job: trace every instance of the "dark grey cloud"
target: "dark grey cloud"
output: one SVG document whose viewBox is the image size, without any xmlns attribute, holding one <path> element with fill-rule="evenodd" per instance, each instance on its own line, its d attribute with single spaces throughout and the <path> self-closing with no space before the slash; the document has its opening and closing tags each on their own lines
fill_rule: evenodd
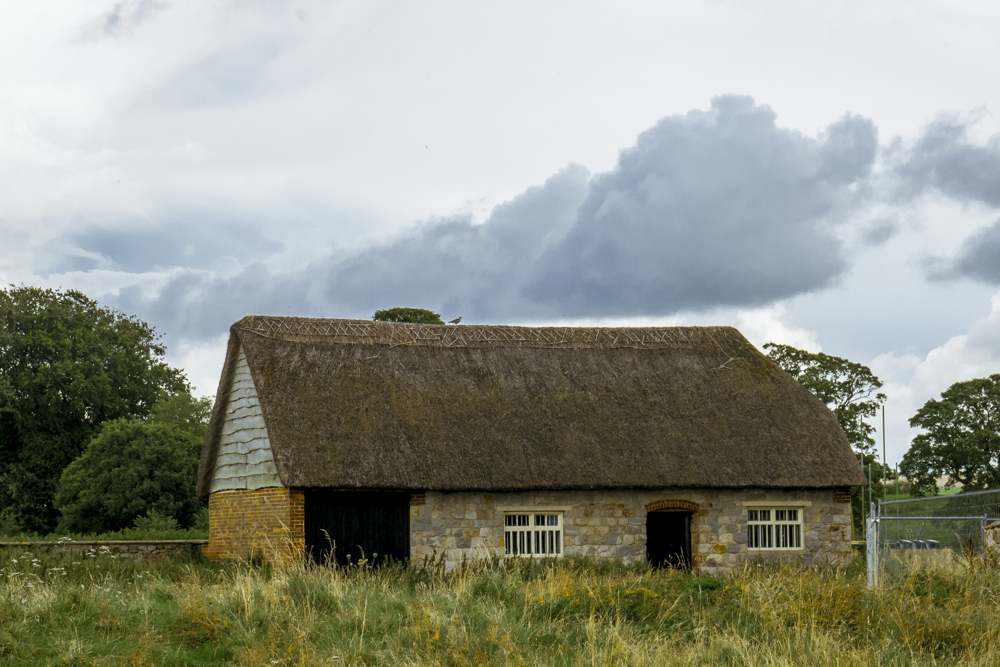
<svg viewBox="0 0 1000 667">
<path fill-rule="evenodd" d="M 640 136 L 636 146 L 622 153 L 616 170 L 597 177 L 570 233 L 542 257 L 522 295 L 549 305 L 563 315 L 622 315 L 659 314 L 724 305 L 756 305 L 829 285 L 847 267 L 841 245 L 829 231 L 830 216 L 847 204 L 853 194 L 849 186 L 869 176 L 877 149 L 877 132 L 870 120 L 848 115 L 830 127 L 820 140 L 778 127 L 772 110 L 746 97 L 727 96 L 714 100 L 711 111 L 664 119 Z"/>
<path fill-rule="evenodd" d="M 995 135 L 983 144 L 973 143 L 969 136 L 970 124 L 953 120 L 939 120 L 929 125 L 911 147 L 895 146 L 890 152 L 890 160 L 893 164 L 891 175 L 897 185 L 896 197 L 908 199 L 930 192 L 938 192 L 963 203 L 978 202 L 994 208 L 1000 207 L 1000 134 Z M 966 278 L 990 284 L 1000 284 L 1000 219 L 993 224 L 976 232 L 966 239 L 954 257 L 932 257 L 922 261 L 927 279 L 942 281 Z"/>
<path fill-rule="evenodd" d="M 488 220 L 480 225 L 463 216 L 424 223 L 393 241 L 345 258 L 331 258 L 305 266 L 301 272 L 274 274 L 258 262 L 231 278 L 214 278 L 201 271 L 186 271 L 172 278 L 154 298 L 137 286 L 105 300 L 124 311 L 138 313 L 160 329 L 187 337 L 204 338 L 224 332 L 232 322 L 248 314 L 259 314 L 370 318 L 376 309 L 403 306 L 425 307 L 455 317 L 461 315 L 468 321 L 490 321 L 539 314 L 534 303 L 519 304 L 517 292 L 524 278 L 541 253 L 573 223 L 575 211 L 586 196 L 589 174 L 583 167 L 571 166 L 513 199 L 494 208 Z"/>
<path fill-rule="evenodd" d="M 139 286 L 125 288 L 116 296 L 103 299 L 106 303 L 127 312 L 137 314 L 156 327 L 158 331 L 172 337 L 202 339 L 214 337 L 227 331 L 232 323 L 244 316 L 252 314 L 311 316 L 332 316 L 307 298 L 312 277 L 308 273 L 296 274 L 272 274 L 263 264 L 253 263 L 234 277 L 215 277 L 200 271 L 185 271 L 171 278 L 163 289 L 151 297 Z M 359 316 L 358 312 L 342 316 Z"/>
<path fill-rule="evenodd" d="M 263 258 L 281 250 L 281 245 L 262 237 L 259 226 L 232 221 L 221 221 L 204 212 L 196 212 L 189 215 L 165 215 L 156 226 L 139 225 L 122 229 L 97 227 L 81 224 L 82 230 L 69 237 L 68 241 L 79 249 L 103 259 L 104 267 L 135 273 L 178 266 L 207 269 L 221 256 L 235 257 L 242 264 Z M 49 271 L 58 273 L 65 268 L 60 264 Z"/>
<path fill-rule="evenodd" d="M 896 149 L 894 159 L 896 165 L 894 172 L 899 181 L 902 195 L 908 197 L 916 196 L 930 189 L 935 189 L 950 197 L 964 201 L 976 200 L 995 207 L 1000 206 L 1000 135 L 995 135 L 984 145 L 973 144 L 969 137 L 969 126 L 965 123 L 941 120 L 929 125 L 915 144 L 907 149 Z"/>
<path fill-rule="evenodd" d="M 471 322 L 499 322 L 579 316 L 661 315 L 727 305 L 755 306 L 831 284 L 848 266 L 841 243 L 832 235 L 832 227 L 855 205 L 871 171 L 877 148 L 877 132 L 871 121 L 847 114 L 816 139 L 777 126 L 774 112 L 746 97 L 727 96 L 714 100 L 711 109 L 664 119 L 640 136 L 635 146 L 622 152 L 614 170 L 592 178 L 583 167 L 570 167 L 496 208 L 482 225 L 462 216 L 429 221 L 386 243 L 352 255 L 315 262 L 294 273 L 273 274 L 258 263 L 232 278 L 213 278 L 207 272 L 188 271 L 174 277 L 158 296 L 149 299 L 140 289 L 122 291 L 114 305 L 149 318 L 163 331 L 200 338 L 219 334 L 238 318 L 251 313 L 368 318 L 376 309 L 397 306 L 424 307 Z"/>
<path fill-rule="evenodd" d="M 91 39 L 102 37 L 116 37 L 129 32 L 141 24 L 153 18 L 168 7 L 166 3 L 155 0 L 127 0 L 114 4 L 110 10 L 101 15 L 93 26 L 85 31 L 85 36 Z"/>
<path fill-rule="evenodd" d="M 534 268 L 545 249 L 562 237 L 574 222 L 577 209 L 587 193 L 589 174 L 583 167 L 573 166 L 563 170 L 539 187 L 532 188 L 514 199 L 497 207 L 484 224 L 477 225 L 466 219 L 449 219 L 423 225 L 393 243 L 370 250 L 330 268 L 324 300 L 359 307 L 370 306 L 373 296 L 388 306 L 429 303 L 446 312 L 481 321 L 499 318 L 524 317 L 541 314 L 535 304 L 522 298 L 519 291 L 524 279 Z"/>
<path fill-rule="evenodd" d="M 925 269 L 929 278 L 937 280 L 949 280 L 966 278 L 990 284 L 1000 284 L 1000 218 L 992 224 L 976 232 L 964 240 L 956 257 L 950 259 L 934 258 L 926 262 Z"/>
<path fill-rule="evenodd" d="M 866 245 L 873 246 L 878 246 L 883 244 L 896 235 L 899 230 L 899 226 L 895 221 L 882 219 L 876 221 L 860 232 L 862 240 Z"/>
</svg>

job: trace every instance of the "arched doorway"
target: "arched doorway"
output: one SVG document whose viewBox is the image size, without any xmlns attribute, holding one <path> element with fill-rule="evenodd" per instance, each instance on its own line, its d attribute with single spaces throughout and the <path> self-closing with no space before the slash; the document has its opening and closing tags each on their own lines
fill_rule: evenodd
<svg viewBox="0 0 1000 667">
<path fill-rule="evenodd" d="M 681 500 L 666 500 L 649 504 L 646 508 L 646 554 L 648 562 L 654 567 L 675 567 L 687 570 L 691 569 L 691 521 L 693 513 L 699 510 L 697 503 Z"/>
</svg>

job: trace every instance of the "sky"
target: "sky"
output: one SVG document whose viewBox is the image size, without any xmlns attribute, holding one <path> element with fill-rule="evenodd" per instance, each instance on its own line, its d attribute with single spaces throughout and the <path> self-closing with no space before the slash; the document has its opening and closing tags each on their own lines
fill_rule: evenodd
<svg viewBox="0 0 1000 667">
<path fill-rule="evenodd" d="M 368 318 L 380 307 L 423 307 L 469 324 L 636 326 L 735 325 L 758 347 L 774 341 L 867 364 L 884 383 L 887 461 L 898 463 L 915 433 L 907 419 L 954 382 L 1000 373 L 1000 17 L 996 2 L 585 2 L 280 2 L 209 0 L 43 1 L 0 5 L 0 283 L 74 289 L 152 324 L 200 396 L 215 394 L 230 324 L 248 314 Z"/>
</svg>

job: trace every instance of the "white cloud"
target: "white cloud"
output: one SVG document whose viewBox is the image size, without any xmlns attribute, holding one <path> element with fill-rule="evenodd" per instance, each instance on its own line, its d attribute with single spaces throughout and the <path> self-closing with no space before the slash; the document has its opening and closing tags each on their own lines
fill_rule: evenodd
<svg viewBox="0 0 1000 667">
<path fill-rule="evenodd" d="M 214 396 L 217 390 L 225 358 L 229 334 L 227 333 L 205 341 L 181 341 L 169 347 L 166 357 L 167 363 L 177 368 L 183 369 L 186 374 L 194 396 Z"/>
<path fill-rule="evenodd" d="M 987 317 L 976 322 L 967 333 L 953 337 L 923 356 L 910 353 L 893 351 L 882 354 L 871 361 L 870 368 L 885 384 L 882 390 L 887 394 L 886 415 L 887 460 L 897 463 L 909 447 L 910 440 L 920 431 L 909 427 L 908 421 L 924 403 L 932 399 L 939 399 L 941 393 L 956 382 L 984 377 L 1000 372 L 1000 291 L 991 298 L 991 312 Z"/>
</svg>

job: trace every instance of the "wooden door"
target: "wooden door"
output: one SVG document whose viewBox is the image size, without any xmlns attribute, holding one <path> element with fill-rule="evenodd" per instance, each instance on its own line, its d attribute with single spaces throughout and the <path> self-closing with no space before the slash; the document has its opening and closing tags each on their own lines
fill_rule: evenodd
<svg viewBox="0 0 1000 667">
<path fill-rule="evenodd" d="M 312 559 L 320 563 L 334 562 L 342 566 L 365 559 L 370 563 L 379 565 L 391 560 L 408 562 L 410 553 L 409 516 L 409 493 L 382 492 L 349 492 L 320 489 L 310 489 L 305 492 L 305 546 Z"/>
</svg>

